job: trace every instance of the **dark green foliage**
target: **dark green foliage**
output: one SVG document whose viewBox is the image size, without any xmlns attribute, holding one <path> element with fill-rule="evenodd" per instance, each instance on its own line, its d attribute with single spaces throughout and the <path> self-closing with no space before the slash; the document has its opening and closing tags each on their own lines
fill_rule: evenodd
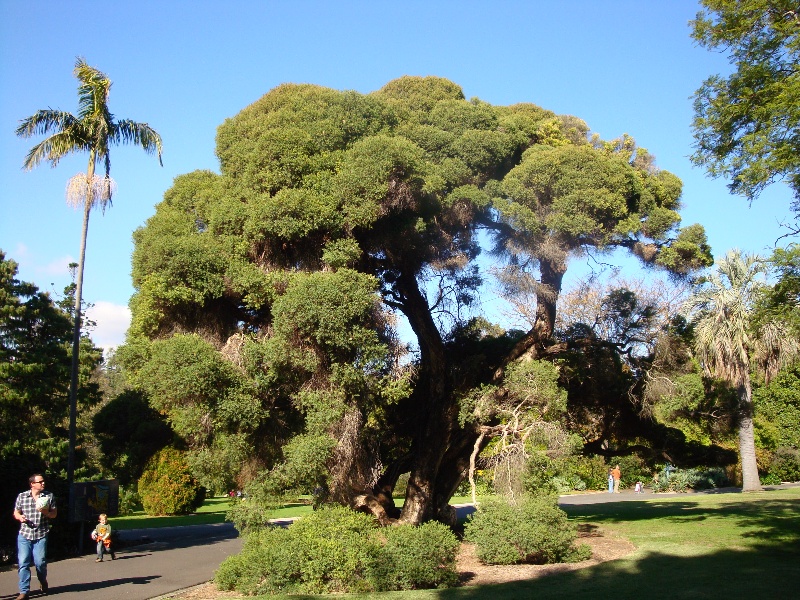
<svg viewBox="0 0 800 600">
<path fill-rule="evenodd" d="M 64 435 L 63 422 L 68 412 L 68 389 L 70 364 L 69 343 L 72 332 L 72 320 L 53 303 L 48 294 L 40 292 L 36 286 L 16 279 L 17 264 L 0 251 L 0 421 L 3 433 L 0 444 L 0 455 L 13 450 L 8 444 L 21 443 L 26 451 L 34 441 Z"/>
<path fill-rule="evenodd" d="M 540 564 L 586 560 L 591 556 L 591 550 L 585 545 L 576 546 L 577 527 L 569 521 L 565 512 L 558 508 L 555 497 L 524 497 L 517 506 L 504 501 L 493 501 L 482 504 L 469 518 L 465 526 L 465 540 L 476 545 L 477 557 L 486 564 L 514 564 L 526 562 Z"/>
<path fill-rule="evenodd" d="M 754 416 L 754 422 L 756 429 L 756 438 L 761 448 L 772 450 L 782 446 L 800 448 L 800 366 L 795 366 L 780 373 L 770 384 L 757 387 L 753 392 Z"/>
<path fill-rule="evenodd" d="M 695 94 L 695 116 L 693 126 L 697 149 L 692 157 L 695 163 L 706 167 L 711 176 L 724 176 L 729 179 L 731 192 L 745 195 L 751 201 L 772 182 L 785 179 L 795 194 L 794 208 L 800 211 L 800 153 L 798 149 L 798 133 L 800 129 L 800 105 L 796 100 L 800 91 L 796 68 L 800 60 L 800 29 L 797 22 L 797 3 L 793 0 L 702 0 L 703 9 L 693 23 L 693 38 L 711 51 L 726 53 L 734 70 L 725 78 L 719 75 L 709 77 Z"/>
<path fill-rule="evenodd" d="M 174 434 L 162 415 L 151 407 L 143 393 L 129 389 L 115 397 L 93 416 L 93 429 L 102 455 L 100 459 L 101 464 L 119 480 L 121 485 L 126 486 L 138 480 L 149 458 L 172 441 Z"/>
<path fill-rule="evenodd" d="M 800 481 L 800 452 L 797 448 L 781 447 L 774 452 L 769 468 L 768 475 L 779 482 L 795 482 Z"/>
<path fill-rule="evenodd" d="M 119 508 L 119 515 L 123 516 L 132 514 L 136 512 L 144 510 L 141 499 L 135 486 L 130 486 L 120 487 Z"/>
<path fill-rule="evenodd" d="M 633 488 L 636 482 L 639 481 L 646 483 L 652 479 L 655 469 L 650 467 L 638 455 L 627 455 L 629 456 L 614 457 L 610 459 L 610 465 L 620 465 L 621 477 L 620 488 Z"/>
<path fill-rule="evenodd" d="M 777 280 L 774 285 L 762 290 L 762 295 L 756 305 L 755 323 L 759 324 L 775 319 L 782 321 L 791 327 L 795 335 L 800 336 L 800 244 L 795 243 L 789 245 L 785 248 L 776 248 L 769 260 L 769 264 L 774 271 Z"/>
<path fill-rule="evenodd" d="M 155 454 L 147 463 L 138 484 L 138 489 L 145 512 L 151 515 L 168 515 L 187 514 L 193 511 L 202 504 L 205 496 L 205 491 L 191 474 L 184 452 L 168 446 Z"/>
<path fill-rule="evenodd" d="M 228 558 L 222 563 L 214 578 L 220 588 L 247 594 L 360 592 L 439 587 L 455 584 L 455 558 L 458 542 L 454 535 L 441 524 L 430 523 L 418 528 L 410 526 L 378 530 L 372 517 L 341 507 L 326 507 L 298 520 L 287 529 L 269 527 L 253 530 L 247 535 L 242 553 Z"/>
<path fill-rule="evenodd" d="M 587 488 L 587 484 L 576 472 L 576 457 L 572 456 L 556 457 L 551 457 L 541 452 L 534 452 L 527 461 L 523 478 L 524 489 L 531 494 L 548 496 L 554 494 L 561 494 L 576 490 L 582 490 Z"/>
</svg>

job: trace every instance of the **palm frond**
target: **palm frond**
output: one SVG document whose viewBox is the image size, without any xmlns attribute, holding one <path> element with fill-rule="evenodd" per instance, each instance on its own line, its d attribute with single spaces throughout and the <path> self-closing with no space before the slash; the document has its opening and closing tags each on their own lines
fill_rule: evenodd
<svg viewBox="0 0 800 600">
<path fill-rule="evenodd" d="M 60 159 L 71 153 L 76 152 L 86 151 L 90 149 L 90 145 L 86 140 L 79 136 L 75 136 L 75 128 L 69 130 L 56 133 L 37 144 L 30 150 L 23 164 L 23 168 L 30 170 L 37 166 L 43 161 L 49 161 L 54 168 L 57 165 Z"/>
<path fill-rule="evenodd" d="M 79 81 L 78 93 L 79 101 L 79 119 L 83 121 L 88 118 L 95 120 L 113 121 L 113 116 L 108 112 L 107 101 L 112 82 L 106 75 L 97 69 L 88 65 L 83 58 L 78 57 L 73 73 Z"/>
<path fill-rule="evenodd" d="M 149 154 L 157 154 L 160 164 L 163 165 L 161 158 L 162 150 L 162 140 L 160 135 L 151 127 L 146 123 L 139 123 L 128 119 L 124 119 L 117 122 L 114 133 L 114 141 L 124 143 L 130 143 L 140 147 Z"/>
<path fill-rule="evenodd" d="M 792 333 L 786 324 L 777 320 L 773 320 L 762 325 L 758 332 L 758 343 L 755 350 L 754 361 L 764 375 L 766 383 L 770 382 L 782 368 L 792 363 L 800 352 L 800 343 Z"/>
<path fill-rule="evenodd" d="M 739 250 L 731 250 L 719 261 L 716 271 L 707 277 L 703 286 L 692 295 L 684 305 L 683 311 L 695 326 L 695 351 L 706 373 L 736 383 L 743 380 L 749 370 L 757 339 L 753 339 L 750 329 L 750 319 L 756 294 L 761 285 L 759 278 L 765 270 L 764 262 L 757 256 L 743 255 Z"/>
<path fill-rule="evenodd" d="M 63 111 L 51 109 L 38 110 L 34 115 L 22 120 L 14 133 L 19 137 L 28 138 L 37 135 L 46 135 L 52 132 L 57 132 L 66 130 L 72 128 L 77 122 L 77 118 L 70 113 Z"/>
</svg>

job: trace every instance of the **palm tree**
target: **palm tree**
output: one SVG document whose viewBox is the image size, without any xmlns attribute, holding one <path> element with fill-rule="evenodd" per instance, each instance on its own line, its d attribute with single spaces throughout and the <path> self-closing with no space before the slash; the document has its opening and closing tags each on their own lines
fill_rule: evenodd
<svg viewBox="0 0 800 600">
<path fill-rule="evenodd" d="M 147 124 L 126 120 L 115 120 L 108 108 L 108 97 L 112 83 L 108 77 L 79 57 L 76 61 L 74 73 L 79 82 L 78 92 L 79 106 L 77 115 L 53 109 L 40 110 L 22 121 L 15 134 L 26 139 L 36 135 L 49 135 L 31 149 L 24 162 L 24 169 L 31 170 L 45 160 L 55 167 L 61 158 L 72 153 L 89 152 L 87 173 L 77 175 L 70 180 L 67 193 L 68 204 L 83 206 L 83 220 L 79 260 L 76 280 L 70 397 L 68 480 L 71 484 L 74 477 L 75 441 L 82 291 L 85 251 L 90 211 L 96 204 L 104 207 L 110 203 L 114 184 L 110 177 L 110 145 L 125 143 L 139 146 L 148 153 L 156 153 L 161 164 L 162 141 L 158 133 Z M 104 165 L 104 177 L 97 176 L 95 172 L 99 161 Z"/>
<path fill-rule="evenodd" d="M 739 450 L 743 481 L 743 491 L 761 490 L 756 461 L 753 421 L 751 379 L 751 368 L 759 371 L 768 381 L 798 353 L 798 342 L 780 321 L 772 320 L 755 325 L 753 318 L 754 303 L 758 294 L 765 286 L 761 277 L 767 270 L 766 263 L 757 256 L 744 255 L 738 250 L 732 250 L 719 262 L 716 272 L 711 274 L 687 301 L 684 307 L 695 327 L 695 352 L 706 372 L 727 382 L 735 388 L 738 396 L 739 424 Z"/>
</svg>

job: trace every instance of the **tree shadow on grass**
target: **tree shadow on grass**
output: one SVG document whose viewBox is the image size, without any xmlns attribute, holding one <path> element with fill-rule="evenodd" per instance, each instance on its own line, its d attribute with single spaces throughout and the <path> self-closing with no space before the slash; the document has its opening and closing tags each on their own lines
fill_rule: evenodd
<svg viewBox="0 0 800 600">
<path fill-rule="evenodd" d="M 606 523 L 642 521 L 652 519 L 668 519 L 677 523 L 702 522 L 712 518 L 723 518 L 730 523 L 747 530 L 742 532 L 742 538 L 762 541 L 765 545 L 800 546 L 800 499 L 772 499 L 767 498 L 757 501 L 728 502 L 723 504 L 710 505 L 693 501 L 669 502 L 645 501 L 562 507 L 572 517 L 578 517 L 582 520 L 601 524 Z"/>
<path fill-rule="evenodd" d="M 442 590 L 434 593 L 433 597 L 445 600 L 467 600 L 480 599 L 493 600 L 567 598 L 613 598 L 617 600 L 665 599 L 688 598 L 733 600 L 739 598 L 750 600 L 757 598 L 784 599 L 797 598 L 800 579 L 800 556 L 796 550 L 784 552 L 773 546 L 757 547 L 742 551 L 725 550 L 705 555 L 688 557 L 670 555 L 653 552 L 631 559 L 612 561 L 582 570 L 550 575 L 539 579 L 513 583 Z"/>
</svg>

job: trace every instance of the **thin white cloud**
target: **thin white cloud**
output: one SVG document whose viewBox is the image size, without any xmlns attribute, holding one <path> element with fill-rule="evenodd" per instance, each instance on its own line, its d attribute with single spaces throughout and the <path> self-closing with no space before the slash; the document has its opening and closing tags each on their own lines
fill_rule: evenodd
<svg viewBox="0 0 800 600">
<path fill-rule="evenodd" d="M 126 332 L 131 322 L 131 313 L 129 307 L 99 300 L 85 313 L 88 319 L 96 322 L 96 327 L 90 332 L 90 336 L 96 346 L 103 348 L 106 352 L 124 342 Z"/>
<path fill-rule="evenodd" d="M 69 269 L 69 264 L 75 262 L 72 256 L 68 255 L 58 258 L 43 266 L 37 266 L 36 270 L 46 275 L 63 276 L 67 276 L 70 274 Z"/>
<path fill-rule="evenodd" d="M 19 266 L 20 278 L 25 281 L 31 281 L 35 283 L 42 289 L 48 289 L 49 285 L 56 283 L 60 285 L 67 285 L 71 279 L 69 264 L 77 261 L 69 254 L 58 257 L 45 264 L 40 263 L 40 257 L 33 253 L 25 243 L 18 243 L 12 253 L 7 253 L 6 257 L 14 260 Z"/>
</svg>

